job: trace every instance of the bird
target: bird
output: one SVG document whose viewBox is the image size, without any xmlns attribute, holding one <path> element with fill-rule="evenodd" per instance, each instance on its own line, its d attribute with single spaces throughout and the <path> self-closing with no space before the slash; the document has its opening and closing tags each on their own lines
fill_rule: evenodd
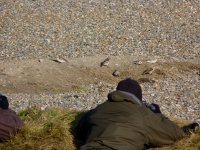
<svg viewBox="0 0 200 150">
<path fill-rule="evenodd" d="M 147 68 L 147 69 L 143 71 L 142 75 L 149 74 L 153 74 L 151 73 L 155 70 L 154 69 L 150 67 L 151 68 Z"/>
<path fill-rule="evenodd" d="M 106 66 L 110 65 L 109 64 L 110 59 L 112 58 L 108 57 L 106 59 L 100 63 L 100 65 L 101 67 Z"/>
</svg>

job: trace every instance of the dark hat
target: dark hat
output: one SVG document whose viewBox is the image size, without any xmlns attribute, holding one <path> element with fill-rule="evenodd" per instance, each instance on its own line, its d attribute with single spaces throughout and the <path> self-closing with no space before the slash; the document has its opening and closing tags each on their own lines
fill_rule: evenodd
<svg viewBox="0 0 200 150">
<path fill-rule="evenodd" d="M 8 100 L 6 96 L 0 93 L 0 108 L 4 109 L 8 109 L 9 105 Z"/>
<path fill-rule="evenodd" d="M 133 94 L 142 101 L 142 91 L 141 87 L 137 81 L 135 80 L 133 80 L 129 78 L 126 79 L 121 81 L 120 81 L 117 86 L 117 90 L 128 92 Z"/>
</svg>

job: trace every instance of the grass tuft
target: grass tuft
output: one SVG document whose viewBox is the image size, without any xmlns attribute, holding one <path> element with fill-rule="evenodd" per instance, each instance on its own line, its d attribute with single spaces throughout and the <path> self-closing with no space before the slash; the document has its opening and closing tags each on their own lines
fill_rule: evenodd
<svg viewBox="0 0 200 150">
<path fill-rule="evenodd" d="M 25 150 L 29 149 L 34 150 L 64 150 L 62 149 L 70 150 L 74 150 L 75 148 L 74 144 L 73 143 L 73 137 L 70 131 L 71 123 L 73 121 L 76 114 L 75 112 L 62 109 L 59 108 L 47 109 L 44 111 L 40 110 L 36 108 L 32 108 L 32 109 L 25 110 L 19 113 L 19 116 L 23 119 L 25 123 L 25 127 L 14 137 L 12 139 L 5 143 L 1 143 L 0 145 L 0 149 L 7 150 Z"/>
<path fill-rule="evenodd" d="M 3 150 L 76 150 L 76 144 L 81 142 L 74 139 L 74 132 L 72 132 L 76 123 L 76 119 L 82 114 L 80 112 L 70 111 L 65 109 L 59 108 L 53 108 L 47 109 L 43 111 L 37 108 L 32 108 L 19 112 L 18 114 L 22 119 L 25 123 L 25 127 L 14 137 L 4 143 L 0 143 L 0 149 Z M 167 147 L 159 148 L 155 148 L 155 150 L 200 150 L 200 129 L 199 129 L 190 136 L 180 141 L 173 145 Z M 179 119 L 178 124 L 182 124 Z"/>
</svg>

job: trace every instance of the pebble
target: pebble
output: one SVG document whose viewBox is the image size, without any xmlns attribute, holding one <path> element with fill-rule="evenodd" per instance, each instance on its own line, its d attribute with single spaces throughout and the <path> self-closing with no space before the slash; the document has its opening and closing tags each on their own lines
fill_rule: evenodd
<svg viewBox="0 0 200 150">
<path fill-rule="evenodd" d="M 197 77 L 196 79 L 193 73 L 186 75 L 181 75 L 182 78 L 175 79 L 172 77 L 164 77 L 163 79 L 152 82 L 149 80 L 144 82 L 140 82 L 143 90 L 143 99 L 149 103 L 157 103 L 161 108 L 162 113 L 169 117 L 175 117 L 183 119 L 190 120 L 200 117 L 200 101 L 199 96 L 200 90 L 198 86 L 200 82 Z M 115 84 L 109 84 L 105 82 L 96 82 L 98 83 L 88 85 L 88 92 L 82 93 L 76 92 L 72 93 L 52 94 L 25 94 L 21 93 L 13 94 L 6 93 L 9 98 L 11 108 L 18 112 L 19 111 L 30 107 L 37 106 L 42 109 L 45 109 L 49 107 L 61 107 L 70 109 L 74 110 L 88 110 L 94 108 L 98 105 L 106 101 L 108 93 L 114 91 L 117 83 Z M 176 97 L 178 93 L 181 97 Z M 190 91 L 197 91 L 193 93 Z"/>
<path fill-rule="evenodd" d="M 66 61 L 58 58 L 56 59 L 52 60 L 58 63 L 64 63 Z"/>
<path fill-rule="evenodd" d="M 41 63 L 45 61 L 42 59 L 37 60 Z"/>
<path fill-rule="evenodd" d="M 173 1 L 168 2 L 163 0 L 161 1 L 116 1 L 112 2 L 108 1 L 69 1 L 57 0 L 59 1 L 43 0 L 26 0 L 8 1 L 4 0 L 0 6 L 0 17 L 3 22 L 1 36 L 1 46 L 0 59 L 6 60 L 11 59 L 48 58 L 52 59 L 61 56 L 66 59 L 76 57 L 93 56 L 97 54 L 101 54 L 110 56 L 131 55 L 145 58 L 150 57 L 150 63 L 154 63 L 156 60 L 155 56 L 160 56 L 165 59 L 173 60 L 178 59 L 178 60 L 199 59 L 199 36 L 200 32 L 198 22 L 199 14 L 198 12 L 200 1 L 193 2 L 191 1 L 186 2 L 184 1 L 177 2 Z M 142 13 L 142 22 L 141 20 Z"/>
<path fill-rule="evenodd" d="M 142 63 L 142 61 L 139 61 L 137 60 L 132 62 L 137 65 L 141 65 Z"/>
<path fill-rule="evenodd" d="M 107 1 L 76 1 L 78 2 L 58 0 L 56 3 L 50 0 L 29 0 L 25 1 L 23 0 L 13 1 L 4 1 L 0 7 L 0 17 L 3 22 L 1 35 L 1 43 L 0 60 L 25 59 L 32 59 L 36 58 L 40 60 L 48 58 L 52 60 L 61 56 L 64 61 L 70 58 L 92 56 L 100 54 L 110 56 L 133 55 L 142 58 L 132 62 L 136 65 L 141 65 L 144 60 L 150 60 L 146 63 L 154 63 L 161 59 L 166 62 L 193 60 L 199 60 L 199 38 L 200 32 L 197 20 L 199 16 L 198 12 L 200 1 L 193 2 L 187 1 L 188 5 L 185 5 L 185 1 L 178 2 L 174 1 L 167 2 L 162 0 L 162 2 L 152 1 L 153 2 L 145 1 L 117 1 L 113 2 Z M 190 120 L 200 116 L 200 90 L 199 69 L 197 73 L 182 74 L 177 77 L 169 77 L 165 76 L 161 79 L 156 81 L 149 78 L 143 78 L 139 79 L 143 89 L 145 100 L 159 104 L 162 112 L 166 115 L 171 117 L 175 116 L 181 118 Z M 106 83 L 99 82 L 88 86 L 89 91 L 85 93 L 42 94 L 28 94 L 18 93 L 16 94 L 6 93 L 10 99 L 10 105 L 16 112 L 36 105 L 43 109 L 58 106 L 71 109 L 86 110 L 93 108 L 107 99 L 105 92 L 109 92 L 114 90 L 117 83 L 113 85 Z M 99 66 L 108 66 L 110 61 L 105 59 Z M 178 73 L 178 68 L 171 68 L 169 72 Z M 106 91 L 98 91 L 101 87 Z M 62 60 L 57 60 L 58 63 L 63 63 Z"/>
<path fill-rule="evenodd" d="M 112 75 L 116 77 L 119 77 L 120 76 L 120 72 L 117 70 L 115 70 Z"/>
<path fill-rule="evenodd" d="M 146 62 L 149 63 L 153 64 L 157 62 L 157 59 L 153 60 L 150 60 Z"/>
</svg>

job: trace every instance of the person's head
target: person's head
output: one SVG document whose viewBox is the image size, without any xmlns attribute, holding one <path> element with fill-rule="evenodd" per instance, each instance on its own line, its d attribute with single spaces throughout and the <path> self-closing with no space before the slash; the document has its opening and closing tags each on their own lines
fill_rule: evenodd
<svg viewBox="0 0 200 150">
<path fill-rule="evenodd" d="M 135 96 L 142 101 L 142 91 L 141 87 L 137 81 L 129 78 L 126 79 L 119 82 L 116 89 L 122 91 L 128 92 L 135 95 Z"/>
<path fill-rule="evenodd" d="M 0 108 L 3 109 L 8 109 L 9 105 L 8 100 L 6 96 L 2 94 L 0 94 Z"/>
</svg>

